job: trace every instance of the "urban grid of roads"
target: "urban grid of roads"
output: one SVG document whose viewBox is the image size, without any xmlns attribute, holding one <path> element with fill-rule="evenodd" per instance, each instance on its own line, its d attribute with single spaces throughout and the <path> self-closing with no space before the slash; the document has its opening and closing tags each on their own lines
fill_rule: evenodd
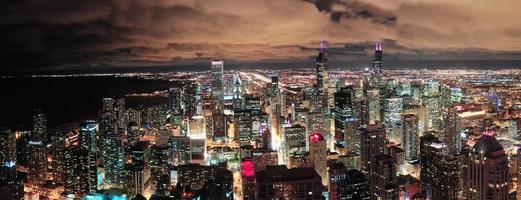
<svg viewBox="0 0 521 200">
<path fill-rule="evenodd" d="M 168 96 L 168 103 L 136 109 L 125 106 L 125 99 L 104 98 L 97 119 L 48 127 L 45 112 L 38 110 L 34 115 L 33 130 L 14 130 L 6 127 L 0 128 L 0 185 L 0 199 L 21 199 L 32 200 L 49 199 L 120 200 L 143 199 L 311 199 L 395 200 L 399 199 L 468 200 L 501 200 L 520 199 L 521 189 L 521 152 L 518 128 L 521 117 L 521 70 L 383 70 L 383 46 L 378 42 L 375 47 L 372 67 L 358 71 L 329 70 L 326 49 L 320 48 L 314 70 L 246 70 L 224 71 L 224 61 L 211 60 L 209 72 L 147 73 L 127 73 L 114 75 L 173 81 L 176 86 L 164 91 L 127 95 L 132 96 Z"/>
</svg>

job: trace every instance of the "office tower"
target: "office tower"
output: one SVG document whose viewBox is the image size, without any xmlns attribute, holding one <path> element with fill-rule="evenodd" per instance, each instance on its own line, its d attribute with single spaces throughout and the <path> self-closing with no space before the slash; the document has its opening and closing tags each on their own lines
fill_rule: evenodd
<svg viewBox="0 0 521 200">
<path fill-rule="evenodd" d="M 65 192 L 69 195 L 73 195 L 77 198 L 81 198 L 86 195 L 90 193 L 89 168 L 89 150 L 84 149 L 78 144 L 66 146 L 65 148 L 64 157 L 64 165 L 63 169 L 65 173 L 64 174 L 64 180 Z"/>
<path fill-rule="evenodd" d="M 268 149 L 255 149 L 254 148 L 253 153 L 254 171 L 257 172 L 262 171 L 267 167 L 265 166 L 273 165 L 277 165 L 278 163 L 278 151 L 276 151 Z"/>
<path fill-rule="evenodd" d="M 122 189 L 127 195 L 132 197 L 138 194 L 144 194 L 145 192 L 146 185 L 147 185 L 151 184 L 149 179 L 144 179 L 145 173 L 143 165 L 134 164 L 132 163 L 127 163 L 129 164 L 125 164 L 125 166 L 123 170 L 122 169 L 122 174 L 121 176 L 123 181 L 121 187 Z"/>
<path fill-rule="evenodd" d="M 266 96 L 269 98 L 273 98 L 279 95 L 280 93 L 279 82 L 279 78 L 278 74 L 271 72 L 273 71 L 268 71 L 268 76 L 270 80 L 270 82 L 266 84 L 267 86 L 267 92 Z"/>
<path fill-rule="evenodd" d="M 402 110 L 402 115 L 407 114 L 413 114 L 418 115 L 419 119 L 418 125 L 419 133 L 420 136 L 427 132 L 429 129 L 429 123 L 427 107 L 425 106 L 420 105 L 420 104 L 413 103 L 411 104 L 404 104 L 404 108 Z"/>
<path fill-rule="evenodd" d="M 151 166 L 152 151 L 149 142 L 142 141 L 133 145 L 130 149 L 130 154 L 132 166 L 133 176 L 134 174 L 134 180 L 139 180 L 133 182 L 136 187 L 136 192 L 142 194 L 150 190 L 152 185 Z"/>
<path fill-rule="evenodd" d="M 41 111 L 43 110 L 37 110 L 33 117 L 33 135 L 37 138 L 39 138 L 44 140 L 48 139 L 46 138 L 47 124 L 47 120 L 46 115 Z"/>
<path fill-rule="evenodd" d="M 347 177 L 347 172 L 346 168 L 344 164 L 339 162 L 332 162 L 329 166 L 328 172 L 329 176 L 328 188 L 329 194 L 329 199 L 337 199 L 339 183 L 341 182 L 345 182 Z"/>
<path fill-rule="evenodd" d="M 235 108 L 234 114 L 235 138 L 239 140 L 241 145 L 250 145 L 252 141 L 252 121 L 251 110 L 239 108 Z"/>
<path fill-rule="evenodd" d="M 462 187 L 460 183 L 462 178 L 461 173 L 461 162 L 464 155 L 448 155 L 438 154 L 433 157 L 432 163 L 430 171 L 432 172 L 432 178 L 431 189 L 432 199 L 453 200 L 458 200 L 460 192 Z"/>
<path fill-rule="evenodd" d="M 461 120 L 458 113 L 457 109 L 458 109 L 460 105 L 452 105 L 447 108 L 447 112 L 444 118 L 444 122 L 445 126 L 444 130 L 445 134 L 445 142 L 448 146 L 449 154 L 455 155 L 460 153 L 461 152 L 462 144 L 460 134 L 460 126 Z"/>
<path fill-rule="evenodd" d="M 0 164 L 3 166 L 7 166 L 16 165 L 17 160 L 16 143 L 16 134 L 6 127 L 0 127 Z"/>
<path fill-rule="evenodd" d="M 116 100 L 115 107 L 115 114 L 117 126 L 120 128 L 125 128 L 127 127 L 127 123 L 126 118 L 127 120 L 126 113 L 125 104 L 125 100 L 124 98 L 120 98 Z"/>
<path fill-rule="evenodd" d="M 200 104 L 200 95 L 201 91 L 200 86 L 197 82 L 192 82 L 185 84 L 183 87 L 183 91 L 182 106 L 183 110 L 182 111 L 185 116 L 190 117 L 194 116 L 195 115 L 199 115 L 203 113 L 201 112 L 197 113 L 199 102 Z"/>
<path fill-rule="evenodd" d="M 94 193 L 97 189 L 97 174 L 98 154 L 99 150 L 98 145 L 98 136 L 99 127 L 98 123 L 92 120 L 86 120 L 81 126 L 81 139 L 80 143 L 82 148 L 88 151 L 88 156 L 89 176 L 88 180 L 89 186 L 89 193 Z"/>
<path fill-rule="evenodd" d="M 242 81 L 238 72 L 236 71 L 233 76 L 232 87 L 232 91 L 234 103 L 234 107 L 243 107 L 244 105 L 244 96 L 245 90 Z"/>
<path fill-rule="evenodd" d="M 373 90 L 367 90 L 367 98 L 366 102 L 367 106 L 367 120 L 368 124 L 375 124 L 381 122 L 382 122 L 381 117 L 381 113 L 380 94 L 380 90 L 376 89 L 371 89 Z"/>
<path fill-rule="evenodd" d="M 371 188 L 371 199 L 376 200 L 398 200 L 398 190 L 396 172 L 396 164 L 391 156 L 387 155 L 379 155 L 374 157 L 374 161 L 372 164 L 370 175 L 370 179 L 369 183 Z"/>
<path fill-rule="evenodd" d="M 309 151 L 309 155 L 310 163 L 313 169 L 319 174 L 322 179 L 322 184 L 327 186 L 328 182 L 327 171 L 327 153 L 326 140 L 320 133 L 316 132 L 312 133 L 309 137 L 310 144 Z"/>
<path fill-rule="evenodd" d="M 65 158 L 66 150 L 71 146 L 79 146 L 81 137 L 79 124 L 75 123 L 71 123 L 69 124 L 65 124 L 49 129 L 48 133 L 50 137 L 50 152 L 52 156 L 51 165 L 51 170 L 53 177 L 53 182 L 60 184 L 65 184 L 66 178 L 66 169 L 65 169 L 67 162 Z"/>
<path fill-rule="evenodd" d="M 377 88 L 381 88 L 383 85 L 382 81 L 383 65 L 383 51 L 382 44 L 378 42 L 375 47 L 372 69 L 370 70 L 371 86 Z"/>
<path fill-rule="evenodd" d="M 284 128 L 284 137 L 286 153 L 288 155 L 293 153 L 296 152 L 306 151 L 306 128 L 298 124 L 290 126 Z"/>
<path fill-rule="evenodd" d="M 17 153 L 16 134 L 9 129 L 5 127 L 0 127 L 0 194 L 4 194 L 7 195 L 6 198 L 15 199 L 22 199 L 23 193 L 23 188 L 21 180 L 18 179 L 17 168 Z"/>
<path fill-rule="evenodd" d="M 232 176 L 231 175 L 228 170 L 220 168 L 216 166 L 205 166 L 197 164 L 190 164 L 186 165 L 181 165 L 177 166 L 178 174 L 178 184 L 182 187 L 188 187 L 193 190 L 197 190 L 202 189 L 205 184 L 210 182 L 214 183 L 219 180 L 217 180 L 219 174 L 228 176 Z M 233 184 L 226 182 L 233 179 L 230 177 L 225 178 L 221 178 L 221 184 L 226 187 L 226 186 L 230 186 Z"/>
<path fill-rule="evenodd" d="M 115 133 L 117 129 L 117 125 L 116 121 L 115 110 L 114 106 L 115 102 L 114 99 L 110 98 L 103 98 L 102 101 L 102 109 L 99 114 L 100 125 L 99 126 L 100 133 L 102 136 L 108 134 Z"/>
<path fill-rule="evenodd" d="M 431 129 L 441 131 L 443 130 L 443 117 L 442 96 L 440 95 L 439 88 L 439 83 L 431 80 L 432 81 L 427 81 L 424 87 L 423 102 L 426 105 L 428 113 L 429 127 Z"/>
<path fill-rule="evenodd" d="M 46 182 L 47 168 L 47 151 L 46 146 L 41 139 L 35 138 L 30 138 L 27 144 L 27 149 L 28 161 L 27 165 L 28 170 L 27 175 L 27 179 L 34 185 L 42 185 Z"/>
<path fill-rule="evenodd" d="M 227 136 L 227 119 L 226 115 L 222 114 L 214 114 L 212 115 L 213 119 L 212 121 L 213 123 L 213 129 L 212 127 L 213 133 L 213 140 L 216 141 L 224 141 Z"/>
<path fill-rule="evenodd" d="M 351 150 L 354 145 L 350 142 L 357 139 L 353 138 L 353 133 L 357 131 L 354 128 L 357 120 L 356 115 L 354 108 L 354 96 L 355 91 L 353 86 L 346 86 L 339 89 L 339 91 L 334 93 L 334 104 L 335 106 L 332 112 L 334 118 L 335 138 L 336 144 L 342 147 L 346 147 Z M 350 144 L 345 145 L 347 141 Z"/>
<path fill-rule="evenodd" d="M 190 138 L 197 139 L 202 139 L 206 138 L 206 124 L 204 116 L 198 115 L 193 115 L 190 119 L 189 117 L 188 130 L 188 135 Z"/>
<path fill-rule="evenodd" d="M 426 189 L 430 190 L 434 177 L 434 175 L 433 162 L 435 156 L 443 153 L 444 148 L 446 148 L 445 144 L 432 134 L 428 133 L 420 138 L 420 158 L 421 172 L 420 177 L 422 184 Z"/>
<path fill-rule="evenodd" d="M 370 189 L 369 184 L 365 175 L 360 171 L 356 169 L 352 169 L 346 172 L 346 178 L 338 183 L 338 190 L 336 198 L 331 198 L 329 199 L 348 200 L 369 200 L 371 196 L 370 195 Z"/>
<path fill-rule="evenodd" d="M 125 156 L 124 148 L 123 139 L 121 134 L 111 134 L 109 135 L 105 135 L 102 140 L 102 150 L 103 158 L 102 163 L 105 169 L 105 182 L 104 184 L 112 186 L 119 186 L 122 181 L 122 173 L 125 166 L 124 161 L 124 154 Z"/>
<path fill-rule="evenodd" d="M 486 131 L 482 136 L 475 144 L 470 154 L 469 155 L 468 184 L 470 195 L 469 194 L 471 200 L 493 199 L 496 200 L 505 200 L 509 199 L 509 187 L 508 189 L 509 173 L 508 158 L 502 146 L 496 139 L 491 132 Z"/>
<path fill-rule="evenodd" d="M 328 113 L 327 96 L 328 78 L 327 67 L 328 65 L 327 56 L 324 52 L 324 48 L 325 48 L 323 43 L 321 40 L 321 45 L 319 53 L 316 58 L 316 83 L 315 88 L 316 100 L 315 111 L 320 112 Z"/>
<path fill-rule="evenodd" d="M 159 193 L 164 193 L 170 189 L 171 185 L 171 173 L 170 175 L 172 163 L 171 156 L 171 148 L 167 146 L 159 146 L 155 145 L 151 147 L 152 152 L 151 154 L 150 163 L 152 182 L 152 186 L 156 187 L 151 189 Z"/>
<path fill-rule="evenodd" d="M 385 139 L 386 139 L 385 130 L 381 124 L 374 124 L 359 128 L 361 144 L 362 170 L 367 171 L 365 172 L 370 172 L 371 164 L 376 155 L 384 155 Z"/>
<path fill-rule="evenodd" d="M 168 108 L 172 113 L 172 114 L 177 116 L 182 114 L 183 110 L 183 98 L 184 94 L 182 88 L 180 87 L 170 87 L 168 91 L 169 95 L 169 99 Z"/>
<path fill-rule="evenodd" d="M 311 168 L 295 168 L 289 169 L 283 165 L 276 166 L 269 166 L 263 171 L 256 174 L 256 182 L 255 199 L 259 200 L 278 199 L 310 199 L 315 200 L 322 199 L 322 193 L 323 187 L 320 176 Z"/>
<path fill-rule="evenodd" d="M 222 113 L 224 108 L 224 85 L 223 78 L 224 74 L 223 70 L 224 64 L 222 60 L 215 60 L 211 61 L 211 70 L 212 86 L 211 90 L 213 106 L 213 112 L 216 113 Z"/>
<path fill-rule="evenodd" d="M 400 129 L 402 124 L 401 119 L 401 114 L 403 106 L 403 98 L 401 97 L 391 97 L 389 98 L 385 98 L 384 101 L 384 110 L 383 108 L 384 114 L 384 123 L 386 127 L 389 131 L 389 139 L 390 141 L 395 143 L 396 144 L 401 144 L 402 142 L 402 133 Z"/>
<path fill-rule="evenodd" d="M 190 138 L 186 136 L 173 136 L 175 137 L 171 137 L 169 142 L 171 146 L 171 157 L 173 166 L 183 165 L 191 163 L 191 152 L 190 148 L 191 148 Z"/>
<path fill-rule="evenodd" d="M 402 143 L 402 147 L 405 152 L 405 159 L 410 162 L 416 161 L 418 159 L 419 149 L 419 129 L 418 127 L 419 117 L 418 115 L 410 114 L 405 114 L 403 115 L 402 116 L 402 132 L 403 136 Z"/>
</svg>

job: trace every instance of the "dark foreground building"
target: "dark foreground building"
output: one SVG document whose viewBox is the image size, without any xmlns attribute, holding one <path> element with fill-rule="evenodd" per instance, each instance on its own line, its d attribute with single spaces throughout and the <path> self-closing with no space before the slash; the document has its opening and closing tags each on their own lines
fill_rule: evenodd
<svg viewBox="0 0 521 200">
<path fill-rule="evenodd" d="M 313 168 L 295 168 L 289 169 L 283 165 L 276 166 L 269 166 L 263 171 L 256 173 L 256 200 L 281 199 L 317 200 L 322 199 L 322 191 L 324 187 L 321 183 L 321 177 L 317 174 Z"/>
</svg>

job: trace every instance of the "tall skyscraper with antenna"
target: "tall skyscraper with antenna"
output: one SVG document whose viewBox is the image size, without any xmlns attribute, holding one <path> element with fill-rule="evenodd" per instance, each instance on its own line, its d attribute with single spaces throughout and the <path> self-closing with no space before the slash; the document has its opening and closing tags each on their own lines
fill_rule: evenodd
<svg viewBox="0 0 521 200">
<path fill-rule="evenodd" d="M 383 57 L 383 48 L 381 43 L 377 42 L 375 46 L 373 63 L 372 65 L 372 69 L 370 70 L 371 78 L 371 87 L 375 87 L 380 88 L 382 85 L 383 62 L 382 63 Z"/>
<path fill-rule="evenodd" d="M 320 46 L 320 50 L 316 58 L 316 83 L 315 87 L 316 101 L 316 108 L 315 106 L 316 111 L 321 112 L 325 112 L 328 106 L 327 105 L 327 93 L 328 79 L 327 70 L 328 62 L 327 55 L 324 53 L 325 47 L 324 41 L 321 41 Z"/>
</svg>

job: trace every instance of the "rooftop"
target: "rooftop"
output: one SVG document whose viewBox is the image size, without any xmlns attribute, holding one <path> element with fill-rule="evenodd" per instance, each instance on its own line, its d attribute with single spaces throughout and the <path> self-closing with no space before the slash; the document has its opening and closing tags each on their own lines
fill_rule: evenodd
<svg viewBox="0 0 521 200">
<path fill-rule="evenodd" d="M 256 178 L 258 182 L 277 182 L 294 181 L 299 180 L 314 179 L 321 180 L 320 176 L 317 173 L 313 168 L 295 168 L 289 169 L 284 165 L 277 165 L 273 166 L 267 166 L 266 170 L 261 171 L 256 174 Z"/>
</svg>

